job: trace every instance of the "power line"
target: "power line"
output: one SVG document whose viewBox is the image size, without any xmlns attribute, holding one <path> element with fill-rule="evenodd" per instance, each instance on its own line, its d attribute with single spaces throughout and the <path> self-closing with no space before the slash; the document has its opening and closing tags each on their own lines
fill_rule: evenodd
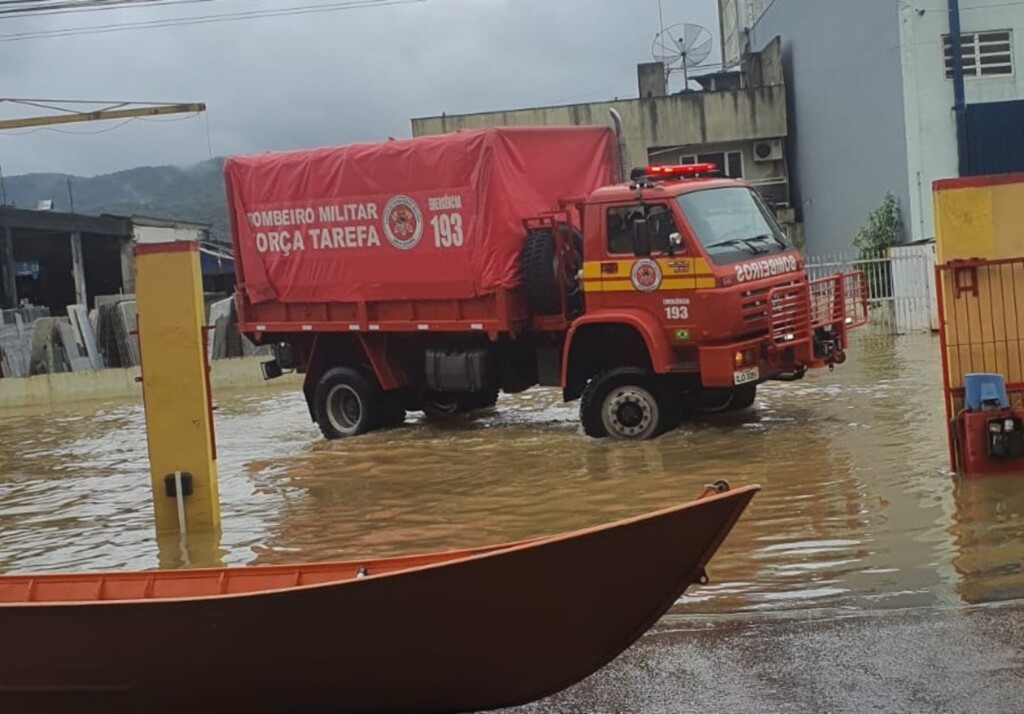
<svg viewBox="0 0 1024 714">
<path fill-rule="evenodd" d="M 31 12 L 67 8 L 71 9 L 78 8 L 86 8 L 95 6 L 110 7 L 127 4 L 160 4 L 168 0 L 0 0 L 0 8 L 12 11 Z M 207 0 L 195 0 L 199 1 L 209 1 Z"/>
<path fill-rule="evenodd" d="M 397 5 L 419 4 L 430 0 L 347 0 L 343 2 L 334 2 L 316 5 L 295 6 L 283 8 L 182 17 L 145 21 L 117 23 L 50 30 L 30 31 L 0 35 L 0 42 L 4 42 L 116 32 L 129 30 L 152 29 L 176 26 L 198 25 L 273 17 L 279 17 L 383 7 Z M 180 3 L 189 2 L 207 2 L 213 0 L 176 0 Z"/>
<path fill-rule="evenodd" d="M 19 4 L 11 6 L 11 3 L 17 3 L 17 0 L 0 0 L 0 16 L 12 19 L 27 17 L 114 10 L 116 9 L 149 8 L 213 2 L 216 0 L 62 0 L 27 6 Z"/>
</svg>

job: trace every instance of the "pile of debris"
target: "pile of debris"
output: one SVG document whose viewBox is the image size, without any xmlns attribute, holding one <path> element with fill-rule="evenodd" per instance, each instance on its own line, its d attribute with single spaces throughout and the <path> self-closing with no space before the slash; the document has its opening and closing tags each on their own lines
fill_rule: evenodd
<svg viewBox="0 0 1024 714">
<path fill-rule="evenodd" d="M 0 376 L 28 376 L 30 372 L 30 365 L 33 341 L 34 322 L 50 316 L 48 308 L 30 306 L 21 308 L 0 311 Z"/>
<path fill-rule="evenodd" d="M 252 356 L 269 353 L 269 347 L 259 348 L 240 332 L 238 322 L 234 298 L 229 297 L 207 302 L 207 323 L 210 327 L 207 337 L 207 352 L 210 359 L 221 359 Z"/>
<path fill-rule="evenodd" d="M 49 309 L 31 306 L 0 312 L 0 377 L 24 377 L 34 375 L 139 366 L 140 362 L 136 300 L 134 295 L 97 296 L 94 309 L 90 312 L 83 305 L 69 305 L 66 317 L 51 317 Z M 221 293 L 205 295 L 207 326 L 207 353 L 211 360 L 264 354 L 268 348 L 258 348 L 239 332 L 234 299 Z"/>
<path fill-rule="evenodd" d="M 139 366 L 140 354 L 137 333 L 137 316 L 135 296 L 131 295 L 118 295 L 96 297 L 94 310 L 96 331 L 100 352 L 102 353 L 105 366 L 110 368 Z"/>
</svg>

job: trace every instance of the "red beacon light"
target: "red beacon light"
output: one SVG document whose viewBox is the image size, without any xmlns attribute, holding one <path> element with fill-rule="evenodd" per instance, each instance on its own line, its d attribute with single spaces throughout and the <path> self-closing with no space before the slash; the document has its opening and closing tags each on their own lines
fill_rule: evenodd
<svg viewBox="0 0 1024 714">
<path fill-rule="evenodd" d="M 657 165 L 634 169 L 632 179 L 637 180 L 643 179 L 652 180 L 664 180 L 698 178 L 718 174 L 718 167 L 712 163 L 694 163 L 696 164 L 672 165 Z"/>
<path fill-rule="evenodd" d="M 648 167 L 648 174 L 654 176 L 693 176 L 711 173 L 716 173 L 718 170 L 716 165 L 712 163 L 697 163 L 693 164 L 655 166 Z"/>
</svg>

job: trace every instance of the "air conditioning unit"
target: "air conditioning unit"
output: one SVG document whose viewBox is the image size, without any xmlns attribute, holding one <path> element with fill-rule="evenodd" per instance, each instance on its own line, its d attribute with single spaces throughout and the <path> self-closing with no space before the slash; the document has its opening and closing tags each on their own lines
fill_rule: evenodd
<svg viewBox="0 0 1024 714">
<path fill-rule="evenodd" d="M 784 158 L 783 139 L 772 139 L 770 140 L 756 141 L 753 145 L 753 157 L 756 162 L 764 162 L 779 161 Z"/>
</svg>

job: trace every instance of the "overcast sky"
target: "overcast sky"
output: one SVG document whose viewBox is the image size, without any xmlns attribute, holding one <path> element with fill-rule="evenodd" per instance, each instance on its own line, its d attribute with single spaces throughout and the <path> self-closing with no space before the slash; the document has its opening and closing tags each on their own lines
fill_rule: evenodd
<svg viewBox="0 0 1024 714">
<path fill-rule="evenodd" d="M 416 4 L 234 22 L 0 43 L 0 93 L 7 97 L 205 102 L 209 109 L 206 119 L 193 117 L 68 125 L 30 132 L 0 130 L 0 166 L 6 175 L 54 171 L 91 175 L 151 164 L 192 164 L 209 157 L 207 123 L 214 156 L 409 136 L 412 117 L 636 96 L 635 64 L 651 60 L 651 45 L 659 25 L 657 0 L 428 0 Z M 0 35 L 37 29 L 56 28 L 323 3 L 328 0 L 216 0 L 191 6 L 111 11 L 0 21 Z M 716 0 L 662 0 L 666 25 L 690 21 L 707 26 L 716 37 L 713 58 L 718 56 Z M 16 115 L 0 104 L 0 119 Z"/>
</svg>

